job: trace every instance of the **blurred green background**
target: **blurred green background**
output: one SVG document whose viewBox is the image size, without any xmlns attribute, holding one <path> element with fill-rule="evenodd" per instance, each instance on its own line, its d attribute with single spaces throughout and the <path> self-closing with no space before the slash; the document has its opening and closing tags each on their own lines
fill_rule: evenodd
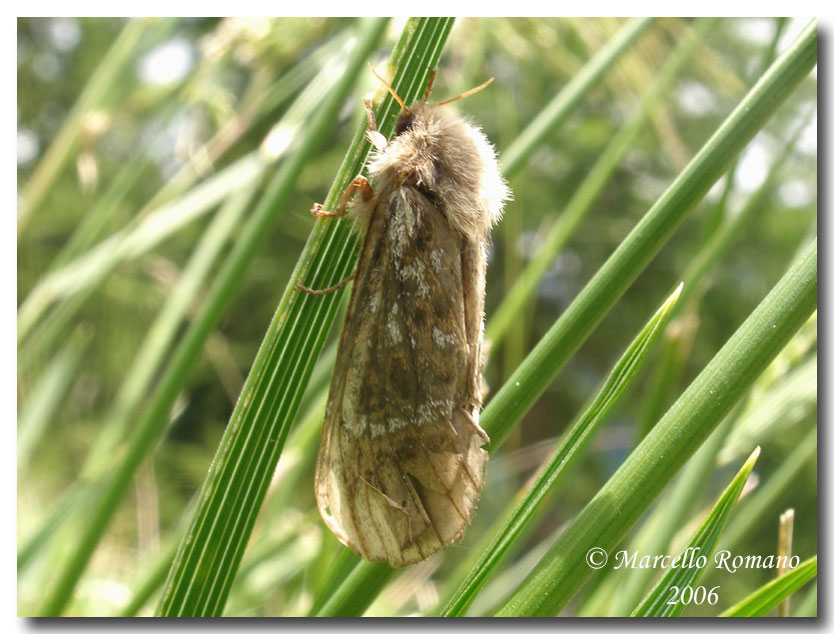
<svg viewBox="0 0 834 634">
<path fill-rule="evenodd" d="M 122 457 L 123 444 L 222 260 L 232 249 L 247 212 L 303 133 L 311 115 L 340 72 L 339 65 L 362 26 L 354 19 L 169 19 L 38 18 L 18 20 L 18 465 L 19 613 L 35 614 L 52 573 L 72 553 L 85 505 L 82 490 Z M 816 75 L 814 71 L 743 153 L 731 173 L 715 186 L 492 458 L 478 516 L 494 517 L 528 479 L 640 327 L 682 277 L 711 235 L 740 212 L 761 189 L 774 164 L 781 162 L 732 245 L 673 324 L 630 395 L 595 438 L 585 460 L 514 560 L 545 542 L 591 498 L 640 439 L 777 281 L 805 241 L 816 234 Z M 315 156 L 302 170 L 289 201 L 281 208 L 176 400 L 164 440 L 138 471 L 83 576 L 67 614 L 113 615 L 128 604 L 149 570 L 169 552 L 212 460 L 245 378 L 313 224 L 309 208 L 324 198 L 363 114 L 361 97 L 379 87 L 370 72 L 362 73 Z M 549 266 L 532 299 L 492 349 L 485 379 L 496 390 L 805 22 L 801 19 L 718 19 L 653 109 L 585 216 Z M 691 24 L 681 18 L 655 21 L 508 179 L 515 196 L 493 237 L 486 300 L 488 321 L 613 137 L 622 130 Z M 622 19 L 458 19 L 441 55 L 434 99 L 451 97 L 495 75 L 491 88 L 455 106 L 481 125 L 501 154 L 622 24 Z M 753 422 L 731 434 L 692 511 L 711 504 L 756 443 L 763 448 L 753 479 L 763 486 L 774 478 L 816 426 L 816 321 L 802 330 L 745 404 Z M 278 473 L 301 465 L 279 511 L 257 528 L 250 549 L 269 543 L 257 566 L 241 569 L 224 613 L 254 615 L 305 614 L 311 603 L 307 566 L 322 552 L 340 552 L 315 512 L 311 461 L 284 451 Z M 780 512 L 796 509 L 793 552 L 805 558 L 817 552 L 816 443 L 811 442 L 756 524 L 741 530 L 735 550 L 744 553 L 774 552 Z M 415 567 L 385 589 L 370 614 L 421 614 L 433 609 L 447 573 L 488 525 L 476 524 L 439 569 Z M 168 334 L 152 329 L 201 240 L 213 231 L 222 236 Z M 721 575 L 722 603 L 739 599 L 774 576 L 771 570 Z M 382 70 L 405 22 L 392 19 L 369 61 Z M 150 335 L 164 338 L 154 362 L 141 356 Z M 603 575 L 588 584 L 570 614 L 588 605 Z M 298 418 L 312 410 L 310 395 Z M 688 615 L 713 614 L 693 606 Z M 154 598 L 139 613 L 153 613 Z"/>
</svg>

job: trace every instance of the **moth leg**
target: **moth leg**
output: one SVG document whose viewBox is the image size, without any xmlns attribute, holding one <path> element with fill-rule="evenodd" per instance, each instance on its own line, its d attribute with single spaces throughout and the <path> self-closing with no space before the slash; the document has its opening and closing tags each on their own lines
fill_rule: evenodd
<svg viewBox="0 0 834 634">
<path fill-rule="evenodd" d="M 319 290 L 315 290 L 297 283 L 295 284 L 295 290 L 305 292 L 311 295 L 317 295 L 315 296 L 324 295 L 338 291 L 354 279 L 356 275 L 356 270 L 347 277 L 332 287 Z"/>
<path fill-rule="evenodd" d="M 368 201 L 372 199 L 374 195 L 373 189 L 367 179 L 363 175 L 358 175 L 353 179 L 345 190 L 335 211 L 327 211 L 320 203 L 315 203 L 311 210 L 311 214 L 317 218 L 328 217 L 342 217 L 345 213 L 348 205 L 356 190 L 359 189 L 364 201 Z"/>
<path fill-rule="evenodd" d="M 379 151 L 384 150 L 387 146 L 388 143 L 386 138 L 378 131 L 375 116 L 373 110 L 371 100 L 365 97 L 364 102 L 368 124 L 368 129 L 366 136 L 371 144 Z"/>
</svg>

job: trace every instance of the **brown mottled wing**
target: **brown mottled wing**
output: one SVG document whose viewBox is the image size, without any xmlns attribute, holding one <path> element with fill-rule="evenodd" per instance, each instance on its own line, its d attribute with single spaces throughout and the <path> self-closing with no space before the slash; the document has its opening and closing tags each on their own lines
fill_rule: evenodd
<svg viewBox="0 0 834 634">
<path fill-rule="evenodd" d="M 421 192 L 409 186 L 383 192 L 371 217 L 357 269 L 357 275 L 334 370 L 316 472 L 316 494 L 321 515 L 340 540 L 364 558 L 402 567 L 422 560 L 461 537 L 473 514 L 484 479 L 487 453 L 480 447 L 489 439 L 477 423 L 480 406 L 481 338 L 485 262 L 482 244 L 471 244 L 451 230 L 445 218 Z"/>
</svg>

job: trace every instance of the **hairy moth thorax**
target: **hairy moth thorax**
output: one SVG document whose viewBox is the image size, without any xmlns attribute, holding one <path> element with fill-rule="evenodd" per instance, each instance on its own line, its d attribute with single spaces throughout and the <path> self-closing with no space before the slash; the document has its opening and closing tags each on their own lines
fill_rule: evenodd
<svg viewBox="0 0 834 634">
<path fill-rule="evenodd" d="M 316 470 L 315 486 L 317 502 L 324 521 L 340 540 L 364 558 L 400 566 L 416 563 L 461 538 L 474 513 L 485 476 L 487 435 L 478 424 L 482 392 L 483 350 L 482 336 L 487 244 L 491 227 L 500 219 L 504 202 L 510 194 L 499 172 L 494 150 L 480 129 L 442 105 L 422 101 L 407 108 L 383 80 L 403 108 L 390 143 L 376 131 L 374 116 L 368 101 L 369 138 L 377 149 L 368 169 L 374 187 L 362 177 L 353 180 L 334 213 L 315 205 L 314 216 L 342 216 L 357 189 L 363 196 L 350 208 L 366 228 L 355 274 L 353 289 L 334 368 Z M 307 292 L 320 293 L 340 289 L 348 280 L 329 290 Z"/>
</svg>

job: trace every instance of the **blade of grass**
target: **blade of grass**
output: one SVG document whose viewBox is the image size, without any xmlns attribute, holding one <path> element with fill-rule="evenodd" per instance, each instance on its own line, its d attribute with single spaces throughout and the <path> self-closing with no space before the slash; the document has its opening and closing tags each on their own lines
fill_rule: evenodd
<svg viewBox="0 0 834 634">
<path fill-rule="evenodd" d="M 75 378 L 78 365 L 92 337 L 92 333 L 86 328 L 79 328 L 64 347 L 56 354 L 25 400 L 20 413 L 17 438 L 17 461 L 18 469 L 24 468 L 28 464 L 35 447 L 46 432 L 50 423 L 64 399 Z"/>
<path fill-rule="evenodd" d="M 715 22 L 711 19 L 699 19 L 675 49 L 669 60 L 661 69 L 656 79 L 628 120 L 608 144 L 542 240 L 540 247 L 505 296 L 487 324 L 485 336 L 496 346 L 525 311 L 529 300 L 553 261 L 585 218 L 623 157 L 631 147 L 653 109 L 696 50 L 704 32 Z M 519 142 L 515 142 L 508 152 Z"/>
<path fill-rule="evenodd" d="M 690 511 L 692 502 L 714 466 L 717 452 L 723 449 L 728 435 L 732 434 L 742 411 L 739 407 L 721 425 L 690 462 L 686 470 L 673 489 L 656 508 L 653 515 L 658 515 L 657 522 L 647 521 L 634 542 L 641 551 L 654 553 L 665 552 L 678 528 Z M 683 302 L 689 303 L 689 310 L 705 290 L 704 281 L 709 271 L 714 269 L 720 257 L 727 252 L 734 239 L 747 224 L 761 204 L 772 192 L 776 181 L 808 121 L 808 116 L 800 124 L 773 165 L 765 182 L 748 200 L 741 211 L 712 234 L 684 272 L 684 291 L 674 310 L 675 315 L 681 314 Z M 652 383 L 650 405 L 642 413 L 640 441 L 664 411 L 658 407 L 667 400 L 664 388 L 677 384 L 684 367 L 685 356 L 677 352 L 678 344 L 688 348 L 688 342 L 679 343 L 678 339 L 666 339 L 664 343 L 664 353 Z M 616 598 L 613 616 L 628 615 L 644 591 L 645 586 L 652 574 L 652 569 L 627 570 L 628 578 L 624 583 L 619 580 L 616 594 L 609 583 L 605 583 L 597 592 Z M 763 442 L 757 438 L 740 446 L 745 453 L 752 444 Z M 691 321 L 684 316 L 675 323 L 681 324 L 677 333 Z M 700 288 L 693 294 L 690 286 Z M 658 394 L 663 389 L 663 398 Z"/>
<path fill-rule="evenodd" d="M 693 557 L 705 556 L 706 560 L 710 560 L 719 536 L 735 506 L 760 453 L 761 448 L 757 447 L 733 479 L 679 556 L 678 561 L 682 561 L 687 552 L 691 552 Z M 703 568 L 698 566 L 675 566 L 673 562 L 670 568 L 654 587 L 644 598 L 631 614 L 632 617 L 678 617 L 686 606 L 683 602 L 669 603 L 672 587 L 695 587 L 703 573 Z"/>
<path fill-rule="evenodd" d="M 632 542 L 631 551 L 637 550 L 647 553 L 662 553 L 667 551 L 678 530 L 692 512 L 693 504 L 715 466 L 716 456 L 741 412 L 743 403 L 739 403 L 716 429 L 688 462 L 682 474 L 654 509 Z M 609 576 L 597 591 L 614 598 L 614 609 L 610 616 L 627 616 L 644 594 L 655 571 L 650 568 L 628 569 L 625 581 Z"/>
<path fill-rule="evenodd" d="M 791 558 L 793 545 L 794 509 L 790 508 L 780 515 L 779 520 L 778 552 L 779 562 L 777 574 L 782 577 L 789 568 L 787 565 Z M 786 597 L 777 607 L 777 616 L 782 617 L 788 617 L 790 610 L 790 597 Z"/>
<path fill-rule="evenodd" d="M 746 598 L 719 615 L 723 617 L 763 617 L 781 602 L 799 589 L 817 575 L 817 556 L 815 555 L 784 575 L 766 584 Z"/>
<path fill-rule="evenodd" d="M 77 100 L 22 192 L 23 203 L 17 221 L 18 241 L 22 238 L 52 187 L 53 183 L 72 156 L 81 133 L 84 116 L 102 104 L 112 91 L 114 86 L 125 74 L 127 67 L 133 62 L 139 42 L 153 23 L 152 19 L 130 19 L 104 57 Z M 172 20 L 168 19 L 165 31 L 176 23 Z"/>
<path fill-rule="evenodd" d="M 681 291 L 680 285 L 657 311 L 638 334 L 608 375 L 588 405 L 572 425 L 554 453 L 521 501 L 516 504 L 507 518 L 489 540 L 487 547 L 473 566 L 463 566 L 470 571 L 445 602 L 439 616 L 462 616 L 488 577 L 527 525 L 553 488 L 559 484 L 569 464 L 577 455 L 614 405 L 619 401 L 631 383 L 666 324 Z"/>
<path fill-rule="evenodd" d="M 752 531 L 758 529 L 766 520 L 768 512 L 775 508 L 787 491 L 790 484 L 807 464 L 814 461 L 817 448 L 817 430 L 814 426 L 804 436 L 788 456 L 771 475 L 769 479 L 750 496 L 742 501 L 741 510 L 728 527 L 721 542 L 722 548 L 732 551 L 747 538 Z"/>
<path fill-rule="evenodd" d="M 344 581 L 316 614 L 317 617 L 344 617 L 361 616 L 397 571 L 384 563 L 370 562 L 362 560 L 356 565 Z"/>
<path fill-rule="evenodd" d="M 206 230 L 173 290 L 169 294 L 161 311 L 148 330 L 148 334 L 140 346 L 116 394 L 112 405 L 104 418 L 106 425 L 96 439 L 81 469 L 81 476 L 61 493 L 61 499 L 77 499 L 83 488 L 91 485 L 109 469 L 120 444 L 128 440 L 130 427 L 145 401 L 190 307 L 201 290 L 209 273 L 254 195 L 255 190 L 242 190 L 231 195 Z M 27 556 L 18 561 L 19 572 L 36 551 L 35 544 L 45 544 L 42 535 L 53 530 L 70 516 L 64 513 L 58 515 L 50 513 L 44 517 L 45 528 L 34 530 L 19 551 Z M 69 506 L 58 503 L 54 507 L 66 511 Z"/>
<path fill-rule="evenodd" d="M 118 444 L 129 437 L 129 427 L 150 390 L 154 379 L 158 375 L 190 308 L 198 296 L 215 264 L 221 260 L 220 255 L 228 243 L 245 212 L 250 209 L 257 187 L 257 180 L 251 189 L 243 189 L 230 195 L 207 227 L 175 286 L 172 290 L 137 351 L 114 398 L 112 407 L 106 417 L 107 423 L 97 438 L 86 459 L 82 472 L 82 477 L 92 479 L 106 471 Z"/>
<path fill-rule="evenodd" d="M 239 286 L 239 281 L 254 256 L 277 212 L 283 208 L 292 191 L 296 179 L 332 126 L 343 100 L 369 52 L 373 49 L 382 33 L 386 20 L 376 20 L 367 24 L 352 53 L 347 70 L 320 104 L 297 149 L 282 167 L 251 214 L 238 241 L 220 272 L 205 301 L 202 310 L 173 354 L 172 359 L 140 422 L 123 461 L 114 470 L 78 539 L 77 548 L 66 567 L 58 572 L 54 587 L 47 595 L 39 615 L 58 616 L 67 604 L 74 588 L 116 508 L 130 484 L 134 472 L 154 447 L 164 429 L 168 412 L 175 399 L 188 372 L 202 351 L 205 340 L 215 327 Z"/>
<path fill-rule="evenodd" d="M 793 615 L 794 617 L 809 618 L 817 616 L 817 582 L 815 581 L 805 594 L 794 611 Z"/>
<path fill-rule="evenodd" d="M 531 375 L 518 369 L 494 397 L 489 417 L 484 413 L 482 425 L 494 442 L 502 440 L 510 430 L 510 421 L 516 420 L 513 412 L 528 410 L 563 366 L 668 239 L 693 207 L 708 191 L 736 155 L 766 122 L 776 109 L 816 64 L 816 21 L 811 21 L 792 45 L 779 58 L 664 193 L 589 282 L 530 354 L 534 358 L 546 355 L 550 371 Z"/>
<path fill-rule="evenodd" d="M 557 614 L 593 572 L 585 563 L 586 552 L 597 546 L 610 553 L 663 488 L 730 410 L 814 310 L 817 290 L 816 262 L 817 252 L 814 243 L 788 271 L 703 370 L 665 415 L 583 510 L 499 612 L 499 616 L 540 616 Z"/>
<path fill-rule="evenodd" d="M 18 309 L 18 344 L 34 337 L 30 334 L 46 310 L 55 302 L 75 299 L 77 294 L 87 292 L 98 284 L 120 263 L 142 256 L 161 242 L 207 213 L 233 192 L 252 188 L 277 161 L 290 153 L 303 135 L 310 112 L 315 112 L 326 91 L 344 72 L 342 57 L 334 55 L 331 59 L 292 104 L 266 137 L 260 149 L 249 153 L 177 198 L 170 200 L 174 189 L 179 190 L 194 181 L 193 168 L 173 186 L 169 184 L 165 196 L 158 195 L 140 211 L 129 225 L 89 249 L 76 259 L 42 277 Z M 63 323 L 76 313 L 62 311 Z M 72 302 L 72 306 L 77 308 L 83 302 Z"/>
<path fill-rule="evenodd" d="M 711 236 L 724 222 L 727 216 L 729 198 L 736 185 L 736 175 L 739 159 L 736 159 L 728 170 L 721 196 L 717 202 L 709 209 L 706 227 L 705 236 Z M 759 74 L 768 68 L 776 57 L 778 50 L 778 45 L 788 20 L 787 18 L 777 18 L 775 24 L 775 30 L 769 46 L 763 58 Z"/>
<path fill-rule="evenodd" d="M 682 312 L 683 308 L 697 300 L 705 291 L 705 278 L 720 258 L 726 254 L 730 247 L 747 228 L 749 224 L 766 203 L 772 198 L 780 177 L 784 177 L 784 168 L 789 159 L 793 156 L 796 146 L 816 112 L 816 108 L 811 108 L 798 124 L 777 158 L 772 162 L 765 181 L 747 201 L 738 213 L 724 223 L 713 233 L 686 268 L 683 277 L 686 286 L 676 313 Z"/>
<path fill-rule="evenodd" d="M 59 269 L 94 246 L 109 226 L 112 218 L 116 215 L 134 187 L 144 178 L 154 165 L 149 152 L 143 152 L 122 167 L 99 198 L 95 206 L 86 213 L 70 237 L 48 266 L 50 271 Z"/>
<path fill-rule="evenodd" d="M 502 156 L 502 170 L 507 179 L 515 174 L 523 165 L 535 149 L 545 142 L 564 122 L 570 113 L 588 92 L 620 57 L 630 47 L 652 22 L 654 18 L 632 18 L 623 26 L 613 38 L 594 55 L 559 93 L 545 107 L 525 129 Z"/>
<path fill-rule="evenodd" d="M 804 361 L 792 369 L 747 411 L 731 433 L 719 456 L 720 462 L 724 463 L 736 457 L 753 443 L 763 443 L 777 436 L 783 435 L 797 423 L 804 419 L 817 408 L 818 359 L 816 354 L 812 354 Z"/>
<path fill-rule="evenodd" d="M 158 613 L 162 616 L 219 614 L 270 479 L 313 366 L 336 311 L 338 297 L 312 297 L 294 290 L 295 282 L 303 280 L 306 285 L 322 289 L 344 278 L 352 267 L 359 242 L 346 223 L 319 220 L 314 227 L 261 346 L 209 473 L 190 529 L 172 569 Z M 393 86 L 405 100 L 414 100 L 422 91 L 452 23 L 450 19 L 410 19 L 394 55 L 396 72 Z M 324 205 L 332 207 L 349 181 L 358 173 L 369 151 L 363 125 L 358 130 Z M 382 134 L 391 134 L 398 106 L 387 96 L 376 115 Z M 371 49 L 366 49 L 362 60 L 356 60 L 357 71 Z M 376 22 L 373 27 L 380 32 L 385 23 Z"/>
</svg>

